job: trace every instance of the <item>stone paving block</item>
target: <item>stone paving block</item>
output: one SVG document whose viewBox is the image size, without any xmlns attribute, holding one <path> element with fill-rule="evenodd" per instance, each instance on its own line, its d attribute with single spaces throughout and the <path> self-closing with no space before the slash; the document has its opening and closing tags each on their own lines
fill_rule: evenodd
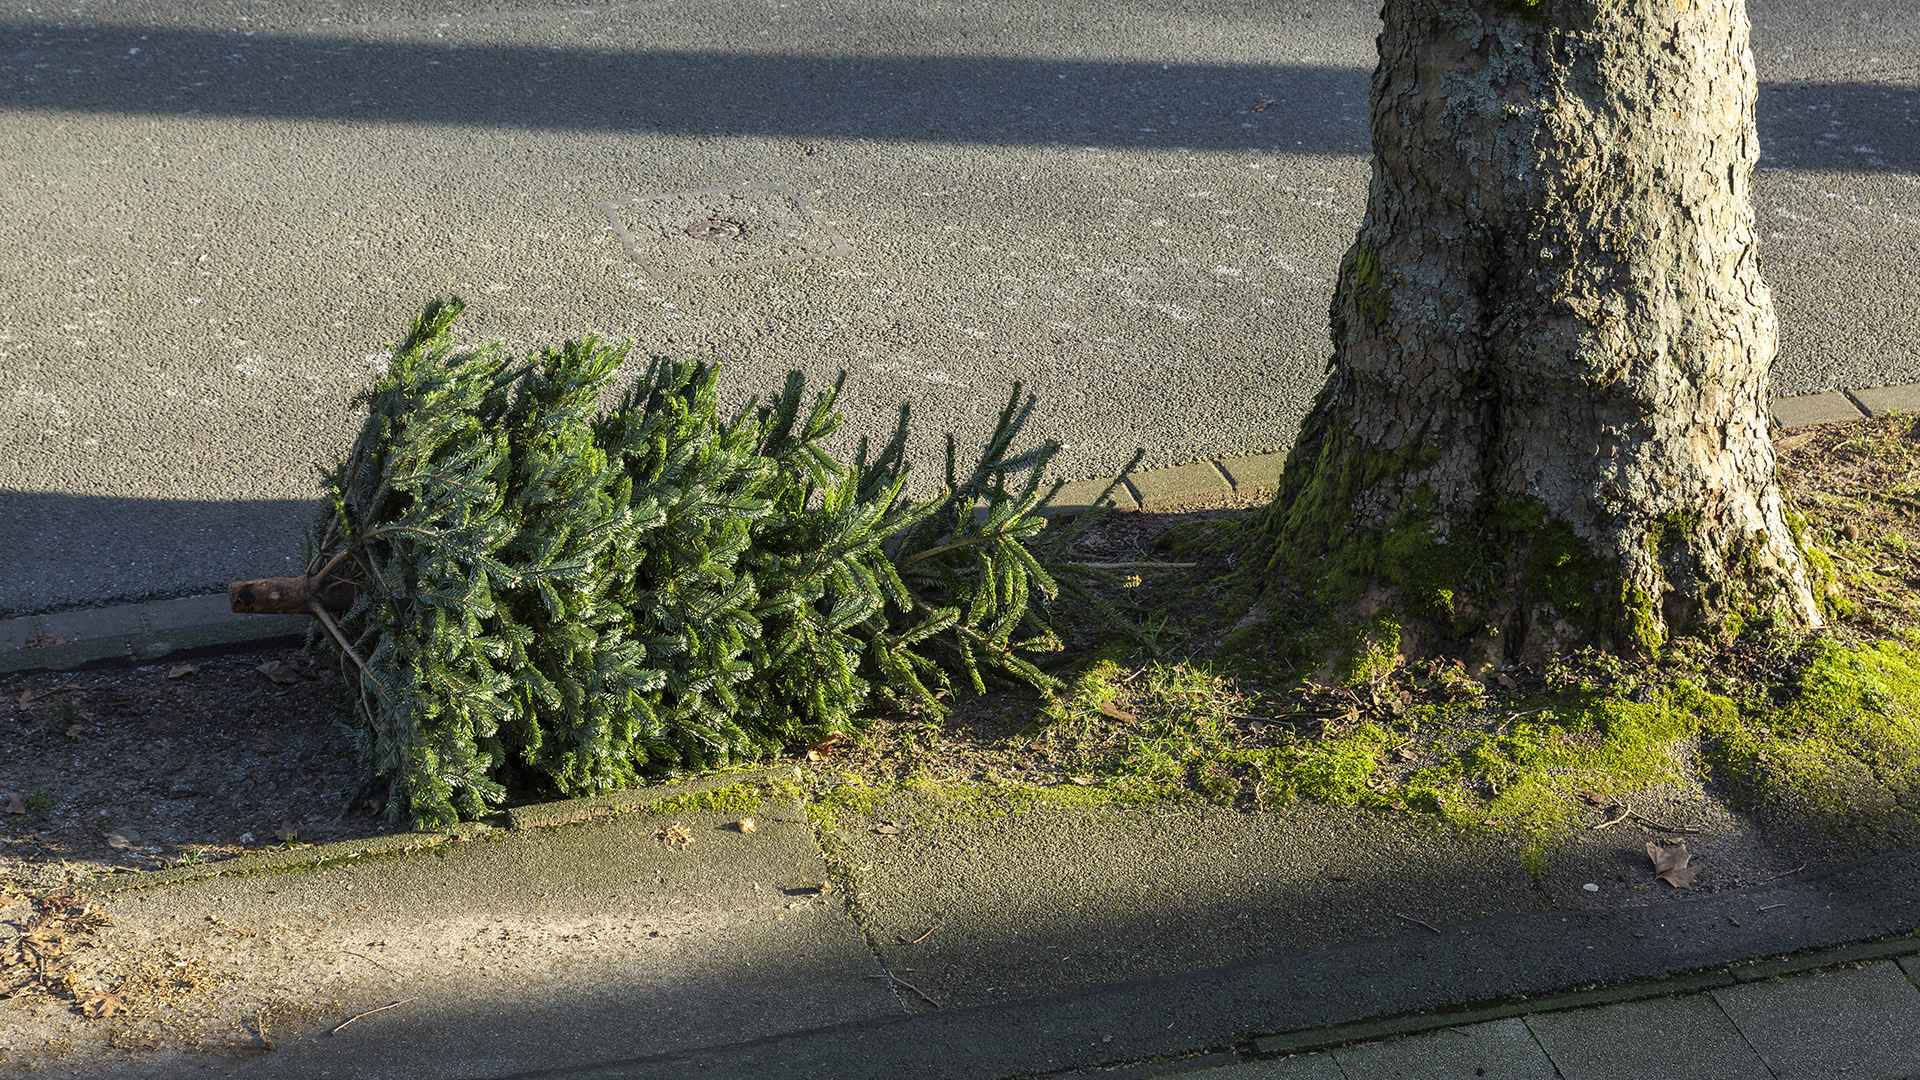
<svg viewBox="0 0 1920 1080">
<path fill-rule="evenodd" d="M 1707 995 L 1690 995 L 1530 1016 L 1525 1021 L 1565 1080 L 1639 1080 L 1656 1076 L 1666 1080 L 1745 1080 L 1766 1075 L 1766 1067 L 1718 1005 Z"/>
<path fill-rule="evenodd" d="M 213 593 L 149 602 L 137 606 L 147 626 L 152 629 L 163 630 L 250 619 L 258 616 L 242 616 L 232 613 L 230 597 L 225 593 Z"/>
<path fill-rule="evenodd" d="M 1556 1080 L 1553 1063 L 1541 1049 L 1522 1019 L 1512 1018 L 1342 1049 L 1334 1052 L 1334 1060 L 1348 1077 L 1370 1080 Z"/>
<path fill-rule="evenodd" d="M 1234 494 L 1233 490 L 1220 470 L 1210 462 L 1203 461 L 1131 473 L 1127 477 L 1143 510 L 1157 510 L 1208 500 L 1216 501 Z"/>
<path fill-rule="evenodd" d="M 1884 416 L 1895 412 L 1910 413 L 1920 412 L 1920 383 L 1856 390 L 1851 394 L 1872 416 Z"/>
<path fill-rule="evenodd" d="M 0 652 L 22 650 L 39 645 L 50 639 L 46 629 L 45 616 L 36 615 L 16 617 L 0 621 Z"/>
<path fill-rule="evenodd" d="M 1177 1074 L 1177 1080 L 1351 1080 L 1329 1054 L 1314 1053 L 1304 1055 L 1245 1062 Z"/>
<path fill-rule="evenodd" d="M 1845 395 L 1835 390 L 1812 395 L 1775 399 L 1773 410 L 1776 421 L 1782 426 L 1789 429 L 1863 418 L 1864 413 Z"/>
<path fill-rule="evenodd" d="M 1824 972 L 1764 983 L 1747 984 L 1711 992 L 1775 1075 L 1803 1080 L 1871 1080 L 1900 1080 L 1920 1073 L 1920 992 L 1895 963 L 1884 961 L 1861 968 Z"/>
<path fill-rule="evenodd" d="M 1899 959 L 1899 963 L 1909 977 L 1916 985 L 1920 987 L 1920 956 L 1910 956 Z"/>
<path fill-rule="evenodd" d="M 1286 455 L 1283 451 L 1264 454 L 1220 459 L 1220 466 L 1230 479 L 1236 493 L 1244 496 L 1274 492 L 1278 489 Z"/>
<path fill-rule="evenodd" d="M 1050 506 L 1050 512 L 1058 514 L 1071 514 L 1083 512 L 1093 507 L 1095 499 L 1109 482 L 1103 478 L 1070 483 L 1063 486 L 1055 496 Z M 1124 483 L 1114 486 L 1105 504 L 1121 510 L 1135 510 L 1139 507 Z"/>
</svg>

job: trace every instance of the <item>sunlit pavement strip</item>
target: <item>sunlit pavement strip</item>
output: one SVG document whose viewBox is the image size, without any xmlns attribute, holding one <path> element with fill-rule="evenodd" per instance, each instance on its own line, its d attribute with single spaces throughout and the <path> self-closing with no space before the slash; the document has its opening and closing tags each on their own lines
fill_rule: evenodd
<svg viewBox="0 0 1920 1080">
<path fill-rule="evenodd" d="M 1507 1019 L 1302 1055 L 1170 1073 L 1191 1080 L 1644 1080 L 1655 1076 L 1665 1080 L 1829 1080 L 1910 1080 L 1920 1074 L 1920 960 L 1907 958 L 1747 984 L 1703 993 Z"/>
<path fill-rule="evenodd" d="M 305 632 L 306 620 L 298 617 L 236 616 L 228 611 L 224 593 L 139 603 L 79 609 L 0 620 L 0 675 L 26 671 L 67 669 L 111 661 L 152 661 L 176 654 L 296 638 Z M 1285 453 L 1222 457 L 1126 474 L 1118 480 L 1093 479 L 1068 483 L 1055 495 L 1054 512 L 1069 515 L 1086 511 L 1105 495 L 1101 505 L 1124 511 L 1160 511 L 1232 499 L 1254 499 L 1268 496 L 1277 488 Z M 1775 402 L 1776 420 L 1787 430 L 1920 409 L 1920 383 L 1783 398 Z"/>
</svg>

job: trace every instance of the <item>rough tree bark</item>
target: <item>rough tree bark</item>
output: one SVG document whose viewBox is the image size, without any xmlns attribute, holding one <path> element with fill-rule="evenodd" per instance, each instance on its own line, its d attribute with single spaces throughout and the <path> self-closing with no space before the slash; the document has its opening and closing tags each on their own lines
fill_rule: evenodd
<svg viewBox="0 0 1920 1080">
<path fill-rule="evenodd" d="M 1372 100 L 1373 173 L 1365 219 L 1343 264 L 1331 315 L 1335 350 L 1328 381 L 1303 427 L 1263 532 L 1275 570 L 1367 615 L 1387 610 L 1407 626 L 1403 650 L 1505 662 L 1585 642 L 1630 651 L 1760 614 L 1812 626 L 1821 616 L 1774 477 L 1768 379 L 1777 336 L 1772 300 L 1757 268 L 1753 191 L 1756 83 L 1744 0 L 1385 0 Z"/>
</svg>

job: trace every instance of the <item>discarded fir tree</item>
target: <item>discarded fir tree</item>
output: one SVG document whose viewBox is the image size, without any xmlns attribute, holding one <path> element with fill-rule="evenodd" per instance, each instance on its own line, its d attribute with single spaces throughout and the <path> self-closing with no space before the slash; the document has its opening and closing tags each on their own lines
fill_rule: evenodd
<svg viewBox="0 0 1920 1080">
<path fill-rule="evenodd" d="M 1041 476 L 1056 447 L 1011 448 L 1032 404 L 1016 388 L 974 468 L 961 472 L 949 437 L 946 490 L 922 502 L 904 493 L 907 411 L 887 446 L 841 463 L 824 446 L 838 424 L 837 385 L 810 398 L 797 371 L 773 399 L 728 416 L 718 406 L 716 367 L 657 360 L 614 408 L 599 405 L 625 354 L 587 338 L 519 360 L 492 346 L 456 351 L 449 332 L 463 305 L 453 300 L 430 305 L 394 353 L 390 370 L 367 395 L 368 418 L 352 449 L 327 478 L 328 504 L 310 537 L 306 575 L 234 585 L 235 610 L 304 610 L 316 616 L 347 680 L 369 787 L 394 819 L 433 829 L 488 812 L 514 782 L 569 795 L 616 789 L 647 775 L 722 766 L 849 730 L 875 694 L 934 708 L 956 678 L 980 690 L 988 669 L 1045 685 L 1028 654 L 1059 647 L 1033 600 L 1059 587 L 1026 543 L 1043 528 Z"/>
</svg>

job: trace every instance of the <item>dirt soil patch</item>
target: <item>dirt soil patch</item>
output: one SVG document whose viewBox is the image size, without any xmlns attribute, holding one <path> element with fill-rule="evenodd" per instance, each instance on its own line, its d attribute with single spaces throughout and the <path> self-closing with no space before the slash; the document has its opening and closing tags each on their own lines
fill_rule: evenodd
<svg viewBox="0 0 1920 1080">
<path fill-rule="evenodd" d="M 359 775 L 350 737 L 338 724 L 332 681 L 296 646 L 125 668 L 31 675 L 0 682 L 0 732 L 8 747 L 0 774 L 0 900 L 83 884 L 110 872 L 154 869 L 224 859 L 247 851 L 363 836 L 380 829 L 373 815 L 347 811 Z"/>
</svg>

